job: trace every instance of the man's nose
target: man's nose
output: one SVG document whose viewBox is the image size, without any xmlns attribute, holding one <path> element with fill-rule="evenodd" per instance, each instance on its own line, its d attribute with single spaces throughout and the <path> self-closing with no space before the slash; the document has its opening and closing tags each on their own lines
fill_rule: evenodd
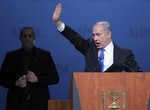
<svg viewBox="0 0 150 110">
<path fill-rule="evenodd" d="M 26 39 L 30 39 L 30 36 L 28 35 L 27 34 Z"/>
<path fill-rule="evenodd" d="M 98 40 L 98 36 L 96 35 L 94 35 L 93 38 L 94 40 Z"/>
</svg>

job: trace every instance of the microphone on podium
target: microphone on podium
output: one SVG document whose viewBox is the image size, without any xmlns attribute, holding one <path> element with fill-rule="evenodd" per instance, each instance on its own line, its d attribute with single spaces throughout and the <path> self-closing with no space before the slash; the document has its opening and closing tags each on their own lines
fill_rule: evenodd
<svg viewBox="0 0 150 110">
<path fill-rule="evenodd" d="M 94 70 L 98 69 L 98 68 L 100 65 L 99 61 L 96 66 L 95 66 L 91 72 L 97 72 Z M 99 58 L 98 61 L 102 59 L 100 58 Z"/>
<path fill-rule="evenodd" d="M 99 62 L 93 69 L 91 72 L 95 72 L 95 70 L 100 66 Z"/>
<path fill-rule="evenodd" d="M 114 68 L 116 66 L 120 68 L 125 67 L 125 70 L 128 70 L 128 72 L 136 72 L 134 70 L 127 65 L 123 63 L 119 63 L 115 64 Z M 91 72 L 97 72 L 95 70 L 99 68 L 100 64 L 98 62 L 97 64 L 93 69 Z M 99 58 L 99 60 L 100 60 L 100 59 Z"/>
<path fill-rule="evenodd" d="M 136 72 L 127 65 L 123 63 L 122 65 L 124 66 L 129 70 L 131 70 L 128 72 Z"/>
</svg>

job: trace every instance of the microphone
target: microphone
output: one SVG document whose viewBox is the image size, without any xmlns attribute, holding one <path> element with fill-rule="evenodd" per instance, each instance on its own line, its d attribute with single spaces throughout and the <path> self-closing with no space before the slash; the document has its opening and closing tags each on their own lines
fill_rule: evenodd
<svg viewBox="0 0 150 110">
<path fill-rule="evenodd" d="M 91 72 L 95 72 L 95 71 L 99 66 L 101 64 L 98 63 L 93 69 Z"/>
<path fill-rule="evenodd" d="M 100 65 L 99 60 L 100 62 L 101 58 L 98 58 L 98 62 L 96 66 L 95 66 L 91 72 L 95 72 L 95 71 Z"/>
<path fill-rule="evenodd" d="M 129 70 L 131 71 L 129 72 L 136 72 L 127 65 L 123 63 L 122 65 L 124 66 Z"/>
</svg>

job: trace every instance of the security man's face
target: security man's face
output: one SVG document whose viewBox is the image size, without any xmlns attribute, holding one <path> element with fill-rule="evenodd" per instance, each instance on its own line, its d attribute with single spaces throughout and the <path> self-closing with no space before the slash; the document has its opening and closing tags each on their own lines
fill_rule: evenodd
<svg viewBox="0 0 150 110">
<path fill-rule="evenodd" d="M 20 39 L 21 42 L 23 47 L 28 50 L 29 49 L 34 45 L 34 41 L 36 37 L 34 36 L 32 30 L 23 30 L 23 32 L 19 39 Z"/>
</svg>

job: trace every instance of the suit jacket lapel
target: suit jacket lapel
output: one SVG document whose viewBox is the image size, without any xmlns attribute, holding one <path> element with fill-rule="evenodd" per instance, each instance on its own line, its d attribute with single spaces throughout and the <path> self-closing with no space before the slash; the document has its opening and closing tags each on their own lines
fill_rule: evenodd
<svg viewBox="0 0 150 110">
<path fill-rule="evenodd" d="M 119 50 L 118 46 L 114 43 L 114 54 L 113 52 L 114 56 L 114 63 L 104 72 L 111 72 L 113 68 L 117 65 L 118 65 L 119 57 Z"/>
<path fill-rule="evenodd" d="M 93 62 L 94 67 L 96 67 L 96 70 L 94 71 L 100 71 L 100 68 L 98 60 L 98 50 L 99 49 L 95 48 L 93 49 L 93 53 L 94 53 L 92 58 L 94 59 L 92 60 Z"/>
</svg>

